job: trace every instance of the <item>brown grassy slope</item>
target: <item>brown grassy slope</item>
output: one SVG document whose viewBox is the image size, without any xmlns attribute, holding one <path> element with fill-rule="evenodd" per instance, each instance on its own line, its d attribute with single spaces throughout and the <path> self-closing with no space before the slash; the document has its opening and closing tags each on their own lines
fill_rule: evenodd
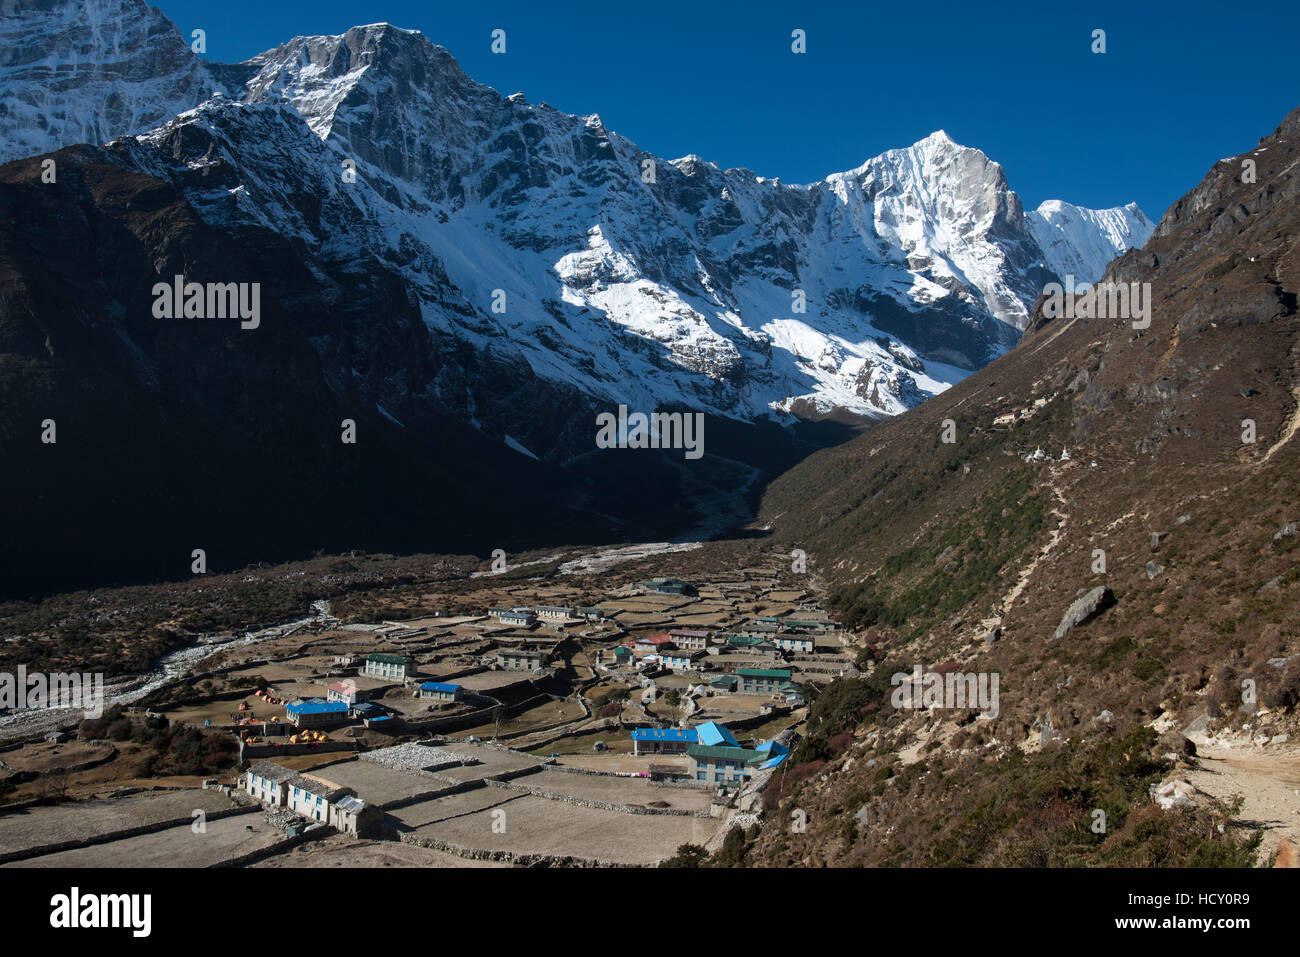
<svg viewBox="0 0 1300 957">
<path fill-rule="evenodd" d="M 1119 319 L 1047 319 L 1040 306 L 1019 347 L 957 387 L 841 448 L 816 455 L 772 485 L 763 507 L 778 537 L 806 548 L 838 589 L 836 605 L 878 645 L 877 656 L 905 665 L 959 661 L 962 670 L 1001 674 L 1001 715 L 969 726 L 960 745 L 936 749 L 918 768 L 1004 752 L 1007 745 L 1024 741 L 1048 711 L 1057 730 L 1077 740 L 1099 740 L 1093 716 L 1110 709 L 1122 730 L 1169 711 L 1185 722 L 1202 713 L 1227 717 L 1240 700 L 1239 681 L 1254 677 L 1264 702 L 1286 705 L 1297 676 L 1266 661 L 1297 652 L 1298 537 L 1274 534 L 1300 517 L 1296 480 L 1300 439 L 1294 439 L 1300 371 L 1300 320 L 1297 316 L 1300 111 L 1250 153 L 1215 165 L 1199 186 L 1168 211 L 1152 241 L 1111 264 L 1107 279 L 1151 284 L 1153 311 L 1149 330 Z M 909 792 L 908 807 L 880 813 L 875 838 L 904 821 L 910 834 L 948 834 L 974 816 L 974 786 L 967 794 Z M 856 849 L 839 822 L 818 837 L 762 844 L 772 861 L 840 858 L 916 864 L 926 859 L 879 842 L 873 852 Z M 854 759 L 858 766 L 798 798 L 821 801 L 828 826 L 881 786 L 862 765 L 877 752 L 861 745 L 830 755 L 832 768 Z M 1059 640 L 1051 637 L 1066 607 L 1082 588 L 1110 586 L 1117 606 Z M 947 861 L 1007 860 L 998 842 L 958 843 Z M 1007 432 L 991 428 L 995 414 L 1031 404 L 1036 397 L 1049 401 L 1032 419 Z M 862 736 L 875 725 L 893 732 L 909 722 L 889 708 L 846 720 Z M 1055 459 L 1068 446 L 1071 462 L 1024 463 L 1023 456 L 1041 444 Z M 1020 827 L 1009 819 L 984 821 L 994 836 Z M 939 441 L 946 418 L 957 423 L 957 444 Z M 1257 162 L 1256 183 L 1240 181 L 1245 158 Z M 1258 441 L 1242 443 L 1243 419 L 1253 419 Z M 1105 573 L 1094 572 L 1099 549 L 1105 553 Z M 981 640 L 1000 623 L 1001 640 Z M 1043 812 L 1043 800 L 1022 812 Z M 1027 569 L 1022 591 L 1011 590 Z"/>
</svg>

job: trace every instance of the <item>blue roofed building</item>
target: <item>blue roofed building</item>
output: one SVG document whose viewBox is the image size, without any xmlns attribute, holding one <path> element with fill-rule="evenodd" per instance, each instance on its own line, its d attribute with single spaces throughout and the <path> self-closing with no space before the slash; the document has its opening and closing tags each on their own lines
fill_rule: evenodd
<svg viewBox="0 0 1300 957">
<path fill-rule="evenodd" d="M 686 752 L 693 762 L 693 774 L 696 781 L 720 785 L 739 785 L 750 778 L 754 769 L 773 758 L 772 748 L 773 742 L 766 742 L 766 749 L 750 749 L 742 747 L 729 729 L 716 722 L 706 722 L 696 727 L 697 742 L 689 745 Z"/>
<path fill-rule="evenodd" d="M 457 684 L 427 681 L 420 684 L 417 690 L 417 697 L 445 702 L 453 702 L 459 699 L 462 692 L 461 686 Z"/>
<path fill-rule="evenodd" d="M 699 725 L 695 730 L 698 736 L 698 743 L 707 747 L 714 747 L 719 746 L 737 748 L 741 747 L 732 733 L 724 725 L 711 721 Z"/>
<path fill-rule="evenodd" d="M 777 740 L 769 740 L 758 745 L 755 750 L 766 759 L 758 765 L 759 769 L 766 769 L 778 767 L 784 762 L 789 755 L 789 749 Z"/>
<path fill-rule="evenodd" d="M 285 706 L 286 716 L 289 722 L 299 728 L 317 728 L 344 723 L 348 719 L 350 709 L 348 704 L 342 701 L 329 701 L 319 698 L 311 698 L 290 703 Z"/>
<path fill-rule="evenodd" d="M 639 728 L 633 730 L 632 735 L 635 755 L 654 753 L 672 753 L 681 754 L 686 753 L 689 746 L 698 740 L 697 729 L 669 729 Z"/>
<path fill-rule="evenodd" d="M 769 760 L 768 754 L 735 746 L 710 746 L 697 743 L 689 746 L 686 753 L 693 759 L 695 780 L 717 784 L 739 784 L 749 778 L 756 766 Z"/>
</svg>

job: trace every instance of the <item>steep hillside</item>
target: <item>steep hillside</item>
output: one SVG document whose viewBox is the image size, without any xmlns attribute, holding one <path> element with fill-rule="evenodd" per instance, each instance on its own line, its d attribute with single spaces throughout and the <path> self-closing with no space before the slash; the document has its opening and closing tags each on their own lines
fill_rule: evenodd
<svg viewBox="0 0 1300 957">
<path fill-rule="evenodd" d="M 518 453 L 432 405 L 410 402 L 384 407 L 373 400 L 378 364 L 409 381 L 421 381 L 447 364 L 394 276 L 372 260 L 330 277 L 283 237 L 253 226 L 231 235 L 208 226 L 170 184 L 115 166 L 103 150 L 77 146 L 57 153 L 58 183 L 43 183 L 37 158 L 0 166 L 0 445 L 7 465 L 0 486 L 6 543 L 0 592 L 18 596 L 89 583 L 189 576 L 192 549 L 205 549 L 211 571 L 290 556 L 356 548 L 416 551 L 424 541 L 442 541 L 479 554 L 534 543 L 644 536 L 702 521 L 707 500 L 693 483 L 726 490 L 742 487 L 749 474 L 719 455 L 689 472 L 677 455 L 650 452 L 624 467 L 625 456 L 609 456 L 607 467 L 565 470 Z M 256 329 L 242 329 L 238 318 L 155 320 L 152 288 L 160 276 L 261 283 L 261 317 Z M 322 360 L 315 343 L 330 336 L 349 375 L 341 383 Z M 544 390 L 519 373 L 509 387 L 528 391 L 539 416 L 544 411 Z M 793 454 L 789 438 L 768 447 L 774 471 Z M 344 419 L 354 422 L 356 443 L 344 443 Z"/>
<path fill-rule="evenodd" d="M 848 444 L 810 458 L 770 487 L 762 511 L 779 541 L 806 548 L 835 590 L 837 610 L 863 636 L 862 664 L 878 663 L 869 679 L 839 682 L 815 711 L 812 733 L 783 782 L 781 811 L 749 853 L 763 863 L 1228 863 L 1244 861 L 1244 848 L 1202 827 L 1224 811 L 1210 807 L 1195 819 L 1153 812 L 1145 789 L 1165 771 L 1164 751 L 1183 747 L 1177 738 L 1157 745 L 1156 730 L 1244 728 L 1260 741 L 1293 728 L 1300 685 L 1300 440 L 1300 320 L 1295 311 L 1300 279 L 1300 110 L 1249 153 L 1222 161 L 1166 214 L 1150 243 L 1110 264 L 1105 280 L 1150 285 L 1150 321 L 1061 315 L 1042 297 L 1017 348 L 951 390 Z M 970 710 L 905 710 L 892 706 L 890 675 L 915 668 L 1000 676 L 997 716 Z M 807 834 L 791 833 L 789 811 L 797 806 L 810 816 Z M 1254 681 L 1260 713 L 1243 701 L 1244 679 Z M 1096 807 L 1110 815 L 1104 834 L 1089 827 Z M 995 425 L 995 416 L 1026 410 L 1014 424 Z"/>
</svg>

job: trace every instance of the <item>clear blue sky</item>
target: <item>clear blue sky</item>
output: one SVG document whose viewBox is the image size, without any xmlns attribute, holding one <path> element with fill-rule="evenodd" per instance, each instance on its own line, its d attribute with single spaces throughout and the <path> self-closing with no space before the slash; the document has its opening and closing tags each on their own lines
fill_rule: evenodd
<svg viewBox="0 0 1300 957">
<path fill-rule="evenodd" d="M 338 33 L 357 24 L 385 21 L 417 30 L 449 49 L 469 75 L 507 94 L 517 91 L 571 113 L 600 113 L 607 126 L 662 157 L 696 153 L 725 167 L 740 166 L 790 182 L 810 182 L 943 128 L 958 142 L 980 148 L 1002 165 L 1029 209 L 1050 197 L 1097 208 L 1136 200 L 1153 220 L 1201 178 L 1215 160 L 1250 149 L 1300 103 L 1300 3 L 1273 0 L 1235 4 L 1155 0 L 1058 5 L 1054 0 L 1006 4 L 858 0 L 844 4 L 705 1 L 693 4 L 618 2 L 416 2 L 412 0 L 328 0 L 276 5 L 248 0 L 153 0 L 188 36 L 195 26 L 207 30 L 209 59 L 236 62 L 300 34 Z M 490 33 L 497 27 L 507 30 L 507 54 L 490 53 Z M 807 31 L 808 53 L 791 53 L 791 30 Z M 1107 53 L 1090 51 L 1094 28 L 1106 30 Z"/>
</svg>

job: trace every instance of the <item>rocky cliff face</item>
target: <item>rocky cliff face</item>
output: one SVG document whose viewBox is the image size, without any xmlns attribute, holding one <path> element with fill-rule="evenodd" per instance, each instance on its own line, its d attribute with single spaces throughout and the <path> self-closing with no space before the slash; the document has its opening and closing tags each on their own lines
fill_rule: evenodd
<svg viewBox="0 0 1300 957">
<path fill-rule="evenodd" d="M 159 11 L 140 0 L 95 0 L 73 3 L 62 0 L 3 0 L 0 6 L 0 85 L 6 93 L 0 104 L 0 162 L 46 152 L 75 143 L 103 143 L 115 137 L 146 129 L 200 103 L 221 87 L 182 38 L 177 28 Z"/>
</svg>

